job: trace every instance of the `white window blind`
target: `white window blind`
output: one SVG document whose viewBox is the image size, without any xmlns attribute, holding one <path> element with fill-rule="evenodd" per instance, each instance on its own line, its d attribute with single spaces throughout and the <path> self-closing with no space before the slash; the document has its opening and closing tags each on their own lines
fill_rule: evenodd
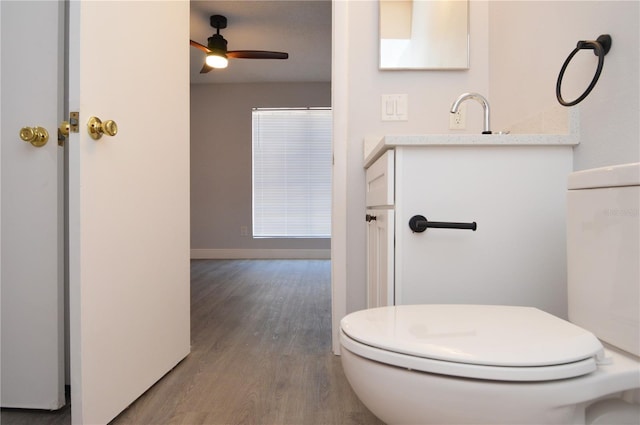
<svg viewBox="0 0 640 425">
<path fill-rule="evenodd" d="M 253 236 L 259 238 L 279 237 L 294 238 L 330 238 L 331 218 L 332 120 L 331 109 L 254 109 L 252 114 L 253 132 Z"/>
</svg>

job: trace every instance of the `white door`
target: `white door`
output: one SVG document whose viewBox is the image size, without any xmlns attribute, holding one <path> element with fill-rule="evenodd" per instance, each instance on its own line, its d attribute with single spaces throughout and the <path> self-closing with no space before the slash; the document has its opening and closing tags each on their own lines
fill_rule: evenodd
<svg viewBox="0 0 640 425">
<path fill-rule="evenodd" d="M 187 355 L 190 349 L 189 302 L 189 1 L 99 1 L 70 1 L 69 30 L 69 111 L 79 111 L 79 132 L 71 134 L 69 142 L 69 222 L 71 377 L 72 421 L 79 424 L 104 424 L 111 420 Z M 118 134 L 95 140 L 88 135 L 87 123 L 92 115 L 104 121 L 115 120 Z"/>
<path fill-rule="evenodd" d="M 61 220 L 59 191 L 62 187 L 58 171 L 63 152 L 57 144 L 57 129 L 61 115 L 60 109 L 63 53 L 59 29 L 63 13 L 62 2 L 0 1 L 1 52 L 1 162 L 1 250 L 1 407 L 56 409 L 64 405 L 64 368 L 63 283 L 61 261 Z M 19 138 L 21 127 L 43 127 L 51 136 L 43 147 L 35 147 Z"/>
<path fill-rule="evenodd" d="M 127 2 L 115 1 L 70 1 L 69 5 L 69 108 L 80 113 L 79 132 L 69 135 L 69 295 L 72 415 L 73 423 L 106 424 L 189 353 L 189 39 L 188 1 Z M 56 130 L 60 117 L 58 82 L 60 69 L 46 49 L 56 47 L 63 32 L 59 2 L 1 1 L 2 24 L 2 216 L 2 402 L 12 406 L 54 409 L 63 403 L 62 296 L 58 278 L 60 271 L 58 196 L 55 172 L 50 176 L 44 170 L 54 170 L 60 159 L 56 144 Z M 35 148 L 15 137 L 24 125 L 46 127 L 52 138 L 43 148 Z M 119 132 L 96 141 L 88 136 L 87 123 L 91 116 L 116 120 Z M 53 58 L 64 58 L 64 54 L 56 49 Z"/>
</svg>

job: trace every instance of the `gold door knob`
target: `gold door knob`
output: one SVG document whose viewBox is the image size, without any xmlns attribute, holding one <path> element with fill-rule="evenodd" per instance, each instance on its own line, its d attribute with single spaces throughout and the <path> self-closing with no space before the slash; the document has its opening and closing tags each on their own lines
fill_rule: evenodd
<svg viewBox="0 0 640 425">
<path fill-rule="evenodd" d="M 42 147 L 48 142 L 49 136 L 48 132 L 45 128 L 39 127 L 23 127 L 20 131 L 20 137 L 23 141 L 31 143 L 35 147 Z"/>
<path fill-rule="evenodd" d="M 63 136 L 68 137 L 70 133 L 70 124 L 68 121 L 63 121 L 60 125 L 59 127 L 59 131 Z"/>
<path fill-rule="evenodd" d="M 95 117 L 91 117 L 87 123 L 88 131 L 91 137 L 95 140 L 99 140 L 103 134 L 107 134 L 109 136 L 115 136 L 118 131 L 118 127 L 115 121 L 111 120 L 108 120 L 103 123 L 99 118 Z"/>
<path fill-rule="evenodd" d="M 70 123 L 67 121 L 63 121 L 58 128 L 58 146 L 59 146 L 63 147 L 66 139 L 69 136 L 70 132 Z"/>
</svg>

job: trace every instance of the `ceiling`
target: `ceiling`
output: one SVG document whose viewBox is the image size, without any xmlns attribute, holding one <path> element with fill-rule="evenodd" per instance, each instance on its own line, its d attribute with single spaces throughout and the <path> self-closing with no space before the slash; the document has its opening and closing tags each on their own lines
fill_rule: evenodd
<svg viewBox="0 0 640 425">
<path fill-rule="evenodd" d="M 226 16 L 228 21 L 228 27 L 220 31 L 228 43 L 228 50 L 264 50 L 285 52 L 289 53 L 289 60 L 230 59 L 227 69 L 213 70 L 206 74 L 199 74 L 205 59 L 205 53 L 196 48 L 190 47 L 190 66 L 191 84 L 225 83 L 290 82 L 331 82 L 331 0 L 281 0 L 277 1 L 263 0 L 238 0 L 228 1 L 218 0 L 196 1 L 191 0 L 190 38 L 206 46 L 207 40 L 216 30 L 210 26 L 209 19 L 211 15 L 218 14 Z"/>
</svg>

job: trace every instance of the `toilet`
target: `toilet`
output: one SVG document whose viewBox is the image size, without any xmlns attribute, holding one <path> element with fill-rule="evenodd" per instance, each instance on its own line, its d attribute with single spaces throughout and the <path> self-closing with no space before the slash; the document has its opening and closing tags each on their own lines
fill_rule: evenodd
<svg viewBox="0 0 640 425">
<path fill-rule="evenodd" d="M 388 424 L 640 424 L 640 217 L 640 162 L 575 172 L 569 176 L 567 200 L 568 322 L 533 307 L 494 305 L 399 305 L 358 311 L 345 316 L 341 322 L 340 336 L 342 365 L 348 380 L 357 396 L 375 415 Z"/>
</svg>

